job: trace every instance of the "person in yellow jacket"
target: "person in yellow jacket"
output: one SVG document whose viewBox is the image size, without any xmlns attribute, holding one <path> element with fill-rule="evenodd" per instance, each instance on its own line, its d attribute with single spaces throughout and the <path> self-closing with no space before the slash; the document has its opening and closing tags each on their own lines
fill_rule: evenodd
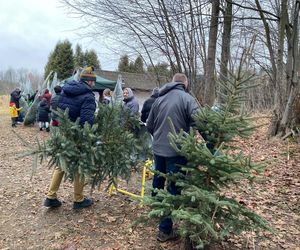
<svg viewBox="0 0 300 250">
<path fill-rule="evenodd" d="M 17 122 L 18 118 L 18 111 L 19 111 L 23 108 L 19 107 L 21 108 L 17 108 L 15 103 L 13 102 L 11 102 L 10 105 L 10 112 L 12 123 L 12 127 L 16 127 Z"/>
</svg>

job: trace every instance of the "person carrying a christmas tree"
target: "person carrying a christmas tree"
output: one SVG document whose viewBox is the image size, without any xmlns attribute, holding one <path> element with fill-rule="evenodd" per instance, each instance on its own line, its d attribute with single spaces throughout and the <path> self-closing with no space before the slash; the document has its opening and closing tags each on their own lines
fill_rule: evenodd
<svg viewBox="0 0 300 250">
<path fill-rule="evenodd" d="M 159 91 L 159 95 L 153 104 L 147 121 L 147 127 L 148 131 L 153 137 L 153 147 L 154 161 L 157 171 L 171 175 L 180 171 L 179 165 L 186 165 L 186 159 L 178 154 L 169 143 L 168 134 L 171 132 L 170 121 L 171 120 L 177 133 L 181 130 L 188 132 L 193 122 L 192 116 L 199 108 L 197 101 L 192 96 L 186 92 L 188 87 L 188 80 L 185 74 L 180 73 L 176 73 L 173 78 L 172 82 L 164 85 Z M 162 242 L 171 240 L 175 240 L 178 238 L 178 234 L 173 228 L 172 218 L 166 217 L 160 221 L 159 227 L 159 231 L 157 236 L 157 240 Z M 152 195 L 156 195 L 155 189 L 164 189 L 165 182 L 165 178 L 157 174 L 155 174 L 152 185 L 154 189 Z M 180 191 L 174 182 L 170 182 L 167 187 L 168 192 L 174 195 L 180 195 Z"/>
<path fill-rule="evenodd" d="M 19 107 L 21 108 L 17 108 L 15 103 L 14 102 L 10 102 L 10 112 L 12 123 L 12 127 L 16 127 L 16 126 L 18 119 L 18 111 L 19 111 L 23 108 Z"/>
<path fill-rule="evenodd" d="M 69 119 L 74 122 L 75 122 L 78 117 L 80 120 L 80 125 L 83 126 L 87 122 L 92 125 L 94 121 L 94 114 L 96 109 L 96 105 L 95 98 L 92 88 L 95 84 L 96 78 L 93 67 L 89 67 L 84 69 L 81 73 L 79 82 L 74 80 L 66 83 L 62 88 L 62 92 L 58 101 L 58 108 L 63 110 L 68 109 L 69 111 Z M 49 189 L 46 198 L 44 202 L 44 206 L 49 207 L 58 207 L 62 205 L 61 201 L 57 200 L 57 192 L 63 177 L 64 173 L 58 166 L 54 171 Z M 73 209 L 79 209 L 91 206 L 93 203 L 93 199 L 85 198 L 83 194 L 84 181 L 78 173 L 74 175 L 74 200 Z"/>
</svg>

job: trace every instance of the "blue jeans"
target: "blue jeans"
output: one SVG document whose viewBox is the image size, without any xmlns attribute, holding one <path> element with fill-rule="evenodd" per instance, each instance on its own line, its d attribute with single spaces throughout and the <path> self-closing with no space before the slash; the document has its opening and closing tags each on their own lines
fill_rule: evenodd
<svg viewBox="0 0 300 250">
<path fill-rule="evenodd" d="M 181 169 L 179 165 L 185 165 L 187 162 L 185 158 L 181 156 L 169 157 L 165 157 L 159 156 L 154 154 L 155 170 L 159 171 L 163 173 L 171 175 L 180 171 L 180 169 Z M 164 233 L 169 234 L 172 230 L 173 224 L 171 218 L 167 217 L 165 217 L 161 219 L 159 226 L 159 230 L 163 232 Z M 153 189 L 155 188 L 160 189 L 164 189 L 165 183 L 165 178 L 156 174 L 154 176 L 152 185 Z M 170 182 L 167 186 L 167 190 L 170 194 L 175 195 L 179 195 L 180 191 L 174 182 Z M 152 196 L 156 196 L 156 192 L 152 191 Z"/>
</svg>

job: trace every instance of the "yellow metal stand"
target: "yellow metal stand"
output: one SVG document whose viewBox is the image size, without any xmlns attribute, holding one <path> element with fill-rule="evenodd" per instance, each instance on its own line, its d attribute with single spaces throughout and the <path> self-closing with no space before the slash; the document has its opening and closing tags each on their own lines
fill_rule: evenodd
<svg viewBox="0 0 300 250">
<path fill-rule="evenodd" d="M 128 196 L 139 200 L 142 201 L 143 197 L 144 197 L 145 187 L 146 178 L 147 174 L 151 179 L 153 177 L 153 173 L 151 169 L 151 167 L 153 164 L 153 160 L 147 160 L 144 165 L 143 167 L 141 185 L 141 190 L 140 195 L 135 194 L 127 191 L 123 189 L 118 188 L 113 184 L 110 186 L 108 191 L 110 196 L 114 190 L 115 191 L 123 194 Z"/>
</svg>

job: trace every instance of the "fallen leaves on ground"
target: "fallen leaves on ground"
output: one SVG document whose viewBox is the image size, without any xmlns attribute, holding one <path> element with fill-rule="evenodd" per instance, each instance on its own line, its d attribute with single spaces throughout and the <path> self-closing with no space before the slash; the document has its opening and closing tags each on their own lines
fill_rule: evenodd
<svg viewBox="0 0 300 250">
<path fill-rule="evenodd" d="M 72 206 L 72 198 L 73 188 L 72 184 L 66 182 L 61 185 L 59 192 L 59 197 L 63 203 L 62 207 L 55 209 L 47 209 L 43 207 L 42 203 L 50 181 L 52 170 L 43 165 L 38 167 L 37 171 L 31 181 L 31 171 L 32 161 L 30 157 L 18 158 L 17 153 L 22 151 L 26 148 L 13 132 L 10 126 L 10 117 L 6 115 L 1 115 L 0 134 L 0 249 L 55 249 L 59 250 L 92 249 L 106 250 L 141 249 L 158 249 L 179 250 L 181 246 L 181 241 L 169 243 L 158 243 L 155 238 L 157 226 L 155 222 L 145 225 L 141 224 L 133 228 L 129 226 L 148 208 L 140 207 L 138 203 L 121 194 L 108 195 L 105 184 L 101 189 L 93 192 L 95 203 L 92 207 L 81 211 L 73 211 Z M 289 143 L 276 139 L 266 140 L 267 125 L 258 129 L 249 140 L 238 140 L 236 144 L 242 148 L 245 154 L 250 154 L 255 161 L 269 163 L 258 181 L 252 184 L 244 182 L 228 191 L 234 197 L 269 221 L 275 233 L 267 232 L 261 232 L 257 235 L 253 232 L 245 232 L 238 236 L 231 236 L 219 244 L 213 249 L 299 249 L 300 237 L 299 227 L 300 223 L 300 199 L 299 195 L 300 181 L 300 146 L 296 143 Z M 36 138 L 45 139 L 50 135 L 46 132 L 40 132 L 36 126 L 27 127 L 19 126 L 14 130 L 32 146 L 36 142 Z M 141 179 L 140 174 L 134 174 L 129 184 L 124 183 L 122 187 L 132 192 L 139 193 Z M 147 180 L 146 186 L 151 187 L 151 180 Z M 267 119 L 261 119 L 261 124 L 267 123 Z M 88 186 L 85 191 L 88 195 Z"/>
</svg>

